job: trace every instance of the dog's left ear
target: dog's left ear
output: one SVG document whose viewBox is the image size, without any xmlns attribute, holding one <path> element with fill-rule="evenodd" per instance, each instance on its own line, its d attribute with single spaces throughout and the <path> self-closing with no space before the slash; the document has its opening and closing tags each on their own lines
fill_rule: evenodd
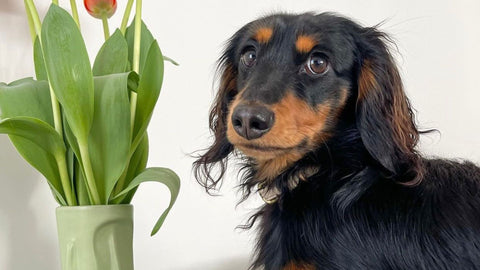
<svg viewBox="0 0 480 270">
<path fill-rule="evenodd" d="M 400 75 L 393 58 L 389 51 L 387 44 L 390 40 L 387 35 L 373 28 L 364 28 L 359 41 L 360 55 L 360 63 L 357 82 L 358 92 L 356 111 L 356 121 L 363 143 L 373 158 L 391 173 L 393 177 L 402 182 L 415 183 L 420 179 L 421 173 L 419 162 L 419 158 L 414 149 L 418 141 L 419 135 L 414 119 L 414 115 L 411 108 L 410 103 L 404 92 Z"/>
</svg>

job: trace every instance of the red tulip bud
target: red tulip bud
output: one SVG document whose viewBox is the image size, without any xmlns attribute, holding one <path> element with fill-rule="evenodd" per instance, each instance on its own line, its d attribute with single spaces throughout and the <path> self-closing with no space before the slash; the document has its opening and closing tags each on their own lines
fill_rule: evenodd
<svg viewBox="0 0 480 270">
<path fill-rule="evenodd" d="M 102 19 L 105 15 L 108 19 L 109 18 L 115 13 L 117 6 L 116 0 L 84 0 L 84 3 L 85 7 L 89 14 L 96 18 Z"/>
</svg>

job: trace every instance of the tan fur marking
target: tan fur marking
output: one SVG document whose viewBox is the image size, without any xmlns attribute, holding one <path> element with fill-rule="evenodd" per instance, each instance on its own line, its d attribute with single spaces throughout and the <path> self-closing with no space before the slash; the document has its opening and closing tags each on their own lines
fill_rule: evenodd
<svg viewBox="0 0 480 270">
<path fill-rule="evenodd" d="M 292 262 L 288 264 L 282 269 L 285 270 L 315 270 L 315 267 L 311 265 L 307 264 L 298 264 L 294 262 Z"/>
<path fill-rule="evenodd" d="M 301 53 L 307 53 L 311 51 L 316 44 L 316 41 L 310 36 L 304 35 L 300 35 L 297 39 L 296 43 L 295 44 L 297 51 Z"/>
<path fill-rule="evenodd" d="M 332 113 L 335 119 L 338 119 L 339 116 L 345 106 L 347 102 L 348 96 L 349 98 L 349 93 L 347 89 L 346 88 L 342 88 L 341 90 L 340 88 L 340 97 L 337 104 L 336 105 L 335 111 L 336 112 Z"/>
<path fill-rule="evenodd" d="M 270 181 L 274 179 L 280 173 L 285 169 L 298 160 L 304 155 L 298 151 L 292 151 L 292 153 L 283 154 L 273 159 L 266 160 L 264 161 L 260 161 L 257 166 L 257 170 L 258 170 L 256 175 L 257 179 L 264 181 Z"/>
<path fill-rule="evenodd" d="M 412 151 L 414 145 L 416 144 L 415 139 L 410 136 L 410 134 L 414 134 L 415 130 L 404 123 L 410 123 L 410 116 L 408 112 L 409 111 L 405 95 L 403 91 L 398 73 L 396 73 L 391 75 L 392 85 L 392 90 L 394 94 L 393 99 L 393 111 L 390 117 L 394 128 L 393 133 L 398 144 L 398 145 L 403 151 L 408 152 Z M 380 90 L 380 87 L 375 77 L 375 74 L 372 67 L 372 63 L 367 59 L 363 64 L 360 72 L 358 90 L 358 97 L 357 102 L 361 102 L 362 100 L 366 99 L 368 95 L 371 95 L 370 91 Z"/>
<path fill-rule="evenodd" d="M 365 61 L 362 66 L 359 77 L 358 86 L 358 101 L 362 100 L 367 96 L 368 92 L 379 88 L 378 83 L 376 80 L 375 75 L 372 69 L 370 61 Z"/>
<path fill-rule="evenodd" d="M 328 134 L 321 134 L 324 128 L 332 108 L 329 103 L 321 104 L 315 110 L 310 106 L 292 93 L 288 92 L 284 98 L 278 103 L 269 108 L 275 113 L 275 123 L 271 130 L 266 134 L 260 138 L 248 141 L 240 136 L 236 133 L 231 122 L 231 116 L 235 107 L 242 102 L 239 97 L 240 95 L 231 103 L 228 118 L 227 136 L 230 142 L 248 156 L 256 159 L 258 172 L 257 177 L 260 180 L 271 180 L 292 164 L 300 159 L 306 152 L 315 147 L 319 141 L 325 140 Z M 275 150 L 263 151 L 241 146 L 244 144 L 254 144 L 260 147 L 270 147 L 285 148 L 288 150 Z M 301 148 L 295 148 L 301 145 Z"/>
<path fill-rule="evenodd" d="M 262 27 L 257 30 L 254 36 L 254 39 L 258 42 L 264 44 L 268 43 L 271 38 L 273 34 L 273 29 L 269 27 Z"/>
<path fill-rule="evenodd" d="M 282 141 L 276 143 L 276 145 L 286 147 L 300 144 L 305 138 L 310 142 L 312 142 L 324 127 L 327 119 L 331 110 L 331 107 L 329 103 L 321 104 L 314 110 L 304 101 L 294 95 L 293 93 L 288 92 L 282 101 L 272 106 L 272 110 L 275 114 L 275 125 L 270 132 L 266 135 L 264 139 L 270 141 L 276 141 L 279 137 Z"/>
<path fill-rule="evenodd" d="M 339 104 L 342 106 L 339 106 L 343 108 L 346 103 L 348 96 L 348 90 L 346 88 L 342 88 L 340 91 L 340 99 Z"/>
<path fill-rule="evenodd" d="M 236 86 L 236 82 L 237 82 L 235 73 L 234 68 L 232 65 L 227 65 L 229 66 L 226 66 L 224 71 L 222 75 L 220 89 L 225 89 L 226 92 L 231 92 L 229 91 L 235 90 Z"/>
</svg>

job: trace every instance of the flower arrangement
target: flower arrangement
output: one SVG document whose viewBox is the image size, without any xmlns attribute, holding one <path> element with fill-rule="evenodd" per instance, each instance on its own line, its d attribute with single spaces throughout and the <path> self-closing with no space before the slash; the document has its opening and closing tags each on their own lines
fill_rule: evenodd
<svg viewBox="0 0 480 270">
<path fill-rule="evenodd" d="M 152 235 L 157 232 L 176 199 L 180 188 L 180 180 L 172 170 L 165 168 L 146 168 L 149 148 L 147 128 L 162 85 L 164 66 L 164 60 L 177 64 L 163 55 L 153 36 L 141 19 L 142 0 L 135 0 L 136 14 L 131 26 L 127 25 L 134 1 L 128 0 L 121 25 L 111 36 L 108 27 L 108 19 L 115 13 L 117 5 L 115 0 L 84 0 L 85 7 L 92 16 L 102 20 L 106 40 L 91 66 L 82 35 L 75 0 L 70 0 L 72 15 L 57 5 L 59 0 L 53 1 L 42 23 L 32 0 L 24 0 L 33 43 L 35 74 L 36 79 L 24 78 L 8 84 L 0 82 L 0 133 L 7 133 L 19 153 L 46 178 L 55 199 L 62 206 L 129 204 L 139 184 L 149 181 L 164 183 L 171 192 L 170 204 L 158 220 L 152 231 Z"/>
</svg>

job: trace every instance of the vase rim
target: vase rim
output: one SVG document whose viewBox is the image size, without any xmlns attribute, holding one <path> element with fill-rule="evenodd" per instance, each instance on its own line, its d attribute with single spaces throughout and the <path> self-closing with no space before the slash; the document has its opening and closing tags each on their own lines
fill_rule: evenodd
<svg viewBox="0 0 480 270">
<path fill-rule="evenodd" d="M 104 208 L 133 208 L 133 205 L 131 204 L 111 204 L 107 205 L 89 205 L 71 206 L 58 206 L 57 209 L 90 209 L 99 208 L 97 209 Z"/>
</svg>

